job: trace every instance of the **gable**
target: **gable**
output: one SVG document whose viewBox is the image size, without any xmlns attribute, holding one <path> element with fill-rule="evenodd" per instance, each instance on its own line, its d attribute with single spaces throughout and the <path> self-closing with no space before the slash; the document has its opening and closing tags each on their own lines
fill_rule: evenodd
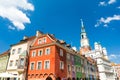
<svg viewBox="0 0 120 80">
<path fill-rule="evenodd" d="M 36 38 L 33 44 L 31 45 L 34 46 L 38 46 L 51 43 L 55 40 L 53 39 L 52 38 L 52 37 L 48 35 L 42 35 L 44 36 L 36 37 Z"/>
</svg>

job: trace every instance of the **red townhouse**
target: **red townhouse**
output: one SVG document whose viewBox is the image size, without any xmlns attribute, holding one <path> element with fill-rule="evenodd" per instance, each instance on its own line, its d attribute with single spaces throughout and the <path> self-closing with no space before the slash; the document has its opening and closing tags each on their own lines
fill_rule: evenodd
<svg viewBox="0 0 120 80">
<path fill-rule="evenodd" d="M 66 51 L 64 45 L 60 45 L 63 43 L 59 40 L 55 39 L 53 35 L 49 34 L 43 34 L 42 32 L 38 31 L 36 31 L 36 37 L 33 43 L 30 47 L 29 57 L 28 70 L 28 78 L 26 79 L 31 80 L 59 80 L 66 79 L 67 75 L 66 55 Z"/>
</svg>

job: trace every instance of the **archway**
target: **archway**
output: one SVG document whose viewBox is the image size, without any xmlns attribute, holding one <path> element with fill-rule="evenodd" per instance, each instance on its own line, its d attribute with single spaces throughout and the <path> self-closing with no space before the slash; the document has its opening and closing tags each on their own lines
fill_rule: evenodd
<svg viewBox="0 0 120 80">
<path fill-rule="evenodd" d="M 56 80 L 61 80 L 61 78 L 59 77 L 57 77 Z"/>
<path fill-rule="evenodd" d="M 67 80 L 71 80 L 70 76 Z"/>
<path fill-rule="evenodd" d="M 46 80 L 52 80 L 52 78 L 51 77 L 47 77 Z"/>
<path fill-rule="evenodd" d="M 74 76 L 72 79 L 73 80 L 75 80 Z"/>
</svg>

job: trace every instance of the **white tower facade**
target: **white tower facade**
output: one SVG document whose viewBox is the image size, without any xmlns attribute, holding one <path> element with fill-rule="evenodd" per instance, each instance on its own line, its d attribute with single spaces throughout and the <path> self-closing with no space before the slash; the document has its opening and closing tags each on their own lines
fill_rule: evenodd
<svg viewBox="0 0 120 80">
<path fill-rule="evenodd" d="M 84 25 L 82 19 L 81 20 L 81 47 L 89 47 L 89 41 L 87 37 L 87 36 Z"/>
</svg>

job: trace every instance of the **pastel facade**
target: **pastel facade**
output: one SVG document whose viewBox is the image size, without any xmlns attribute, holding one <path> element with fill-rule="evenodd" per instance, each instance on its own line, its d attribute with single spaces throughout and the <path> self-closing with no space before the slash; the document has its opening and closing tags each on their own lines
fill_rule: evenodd
<svg viewBox="0 0 120 80">
<path fill-rule="evenodd" d="M 7 66 L 9 58 L 9 50 L 1 54 L 0 55 L 0 73 L 2 73 L 6 71 Z"/>
<path fill-rule="evenodd" d="M 116 75 L 116 80 L 120 80 L 120 64 L 117 64 L 113 63 L 112 65 L 114 69 L 114 71 Z"/>
<path fill-rule="evenodd" d="M 25 38 L 18 43 L 13 45 L 12 44 L 10 51 L 10 55 L 7 68 L 6 72 L 10 73 L 10 74 L 18 76 L 19 77 L 13 78 L 16 80 L 17 79 L 22 80 L 26 80 L 27 72 L 26 74 L 27 66 L 27 58 L 29 50 L 29 47 L 33 38 L 32 36 L 31 38 L 23 37 Z M 12 80 L 12 78 L 10 79 Z"/>
</svg>

